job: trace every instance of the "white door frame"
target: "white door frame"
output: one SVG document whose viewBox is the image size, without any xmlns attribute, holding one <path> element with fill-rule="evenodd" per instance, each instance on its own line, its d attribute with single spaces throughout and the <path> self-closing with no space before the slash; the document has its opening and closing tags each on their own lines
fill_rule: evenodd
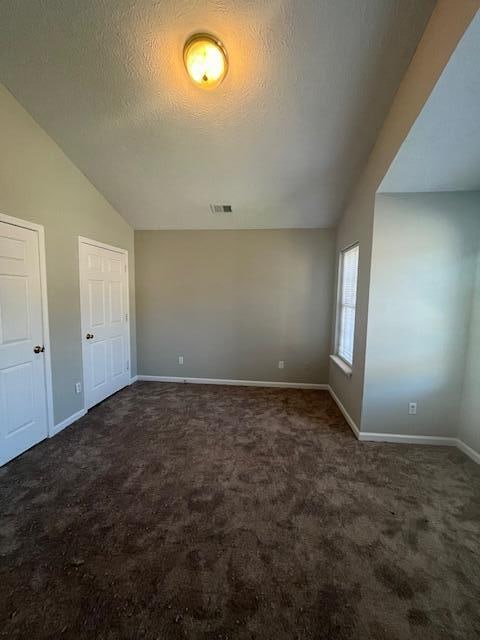
<svg viewBox="0 0 480 640">
<path fill-rule="evenodd" d="M 0 221 L 15 226 L 31 230 L 37 233 L 38 238 L 41 297 L 43 339 L 45 348 L 44 359 L 46 406 L 47 406 L 47 422 L 48 436 L 51 437 L 56 434 L 54 427 L 53 392 L 50 339 L 47 289 L 46 257 L 45 242 L 45 234 L 43 225 L 38 224 L 18 218 L 7 215 L 0 212 Z"/>
<path fill-rule="evenodd" d="M 127 354 L 129 366 L 128 376 L 131 381 L 131 369 L 132 365 L 131 360 L 131 345 L 130 322 L 130 307 L 129 284 L 129 259 L 128 250 L 104 243 L 82 236 L 78 236 L 78 255 L 79 273 L 80 295 L 81 340 L 82 366 L 82 377 L 84 406 L 84 410 L 88 412 L 86 398 L 86 388 L 85 384 L 86 380 L 85 369 L 83 341 L 83 337 L 87 331 L 84 325 L 81 303 L 81 279 L 80 256 L 80 248 L 81 244 L 88 244 L 96 247 L 106 249 L 121 254 L 125 256 L 127 273 L 126 284 L 126 301 L 127 323 L 128 336 L 127 347 Z"/>
</svg>

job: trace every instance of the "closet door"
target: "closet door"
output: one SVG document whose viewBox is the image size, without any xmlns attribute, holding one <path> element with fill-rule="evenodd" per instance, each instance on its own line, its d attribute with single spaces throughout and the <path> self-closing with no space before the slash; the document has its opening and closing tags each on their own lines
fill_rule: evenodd
<svg viewBox="0 0 480 640">
<path fill-rule="evenodd" d="M 81 240 L 79 247 L 82 330 L 82 346 L 84 373 L 84 388 L 86 408 L 88 409 L 129 384 L 130 372 L 129 354 L 128 277 L 127 255 L 125 251 L 109 249 Z"/>
<path fill-rule="evenodd" d="M 48 436 L 46 377 L 41 283 L 40 276 L 39 237 L 36 231 L 0 221 L 0 466 Z"/>
</svg>

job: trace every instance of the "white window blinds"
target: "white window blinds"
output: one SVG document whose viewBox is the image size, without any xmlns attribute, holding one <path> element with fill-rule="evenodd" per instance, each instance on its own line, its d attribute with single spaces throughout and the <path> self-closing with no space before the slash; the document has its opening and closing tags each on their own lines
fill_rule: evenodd
<svg viewBox="0 0 480 640">
<path fill-rule="evenodd" d="M 358 260 L 359 254 L 359 246 L 355 245 L 341 252 L 340 277 L 339 302 L 337 325 L 337 355 L 352 366 L 353 358 L 354 336 L 357 289 Z"/>
</svg>

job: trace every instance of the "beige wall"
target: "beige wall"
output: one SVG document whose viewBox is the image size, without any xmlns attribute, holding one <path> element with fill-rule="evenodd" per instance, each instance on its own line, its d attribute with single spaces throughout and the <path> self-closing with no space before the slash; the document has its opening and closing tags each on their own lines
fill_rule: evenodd
<svg viewBox="0 0 480 640">
<path fill-rule="evenodd" d="M 333 230 L 240 230 L 232 231 L 135 231 L 136 281 L 138 324 L 138 374 L 172 376 L 319 383 L 327 383 L 333 290 L 334 234 Z M 285 370 L 278 369 L 278 360 L 285 360 Z M 184 366 L 178 364 L 178 355 L 184 355 Z"/>
<path fill-rule="evenodd" d="M 43 225 L 45 229 L 49 315 L 53 376 L 54 411 L 56 424 L 83 408 L 83 395 L 75 394 L 75 383 L 82 380 L 78 252 L 78 236 L 81 235 L 129 250 L 131 277 L 130 289 L 132 356 L 132 376 L 136 369 L 134 285 L 133 230 L 108 203 L 4 87 L 0 85 L 0 212 Z"/>
<path fill-rule="evenodd" d="M 413 59 L 396 95 L 390 111 L 358 183 L 348 202 L 337 232 L 337 251 L 357 241 L 360 246 L 355 344 L 352 376 L 348 378 L 335 364 L 331 362 L 329 379 L 332 388 L 357 426 L 361 425 L 369 294 L 373 226 L 376 191 L 402 143 L 423 106 L 461 37 L 478 9 L 478 2 L 470 0 L 439 0 Z"/>
<path fill-rule="evenodd" d="M 376 199 L 372 259 L 363 405 L 361 431 L 366 432 L 420 436 L 456 437 L 458 433 L 462 391 L 467 351 L 480 225 L 480 193 L 462 192 L 426 193 L 378 195 Z M 418 402 L 417 415 L 408 415 L 408 402 Z"/>
</svg>

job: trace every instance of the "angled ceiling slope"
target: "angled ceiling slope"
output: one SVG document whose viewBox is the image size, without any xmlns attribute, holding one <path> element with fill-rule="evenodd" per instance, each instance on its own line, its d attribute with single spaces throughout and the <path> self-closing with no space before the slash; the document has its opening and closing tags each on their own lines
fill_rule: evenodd
<svg viewBox="0 0 480 640">
<path fill-rule="evenodd" d="M 101 192 L 135 228 L 239 228 L 316 227 L 333 226 L 369 152 L 435 4 L 435 0 L 305 0 L 223 0 L 195 2 L 188 0 L 86 0 L 81 2 L 4 0 L 0 5 L 0 79 Z M 187 37 L 197 30 L 211 31 L 222 38 L 229 54 L 230 70 L 222 86 L 208 93 L 192 85 L 183 69 L 182 48 Z M 232 204 L 233 214 L 212 215 L 209 204 Z"/>
<path fill-rule="evenodd" d="M 379 192 L 480 191 L 480 10 L 466 31 L 444 70 L 418 118 L 406 138 L 380 186 Z"/>
</svg>

